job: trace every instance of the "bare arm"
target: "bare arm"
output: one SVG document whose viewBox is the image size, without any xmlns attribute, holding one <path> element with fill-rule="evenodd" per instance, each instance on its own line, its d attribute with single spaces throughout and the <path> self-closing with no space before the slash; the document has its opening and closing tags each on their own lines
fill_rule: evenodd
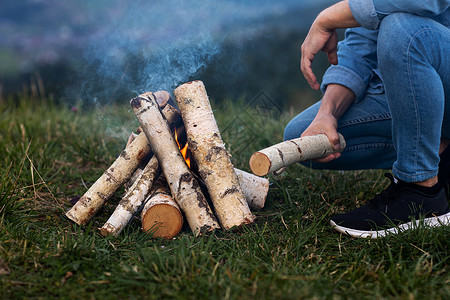
<svg viewBox="0 0 450 300">
<path fill-rule="evenodd" d="M 312 62 L 316 54 L 320 51 L 326 51 L 330 64 L 338 64 L 337 49 L 337 44 L 338 40 L 336 30 L 340 28 L 347 28 L 360 26 L 353 16 L 349 6 L 348 1 L 342 1 L 321 12 L 313 23 L 306 38 L 301 47 L 301 71 L 308 82 L 313 89 L 319 89 L 319 84 L 312 70 Z M 355 99 L 355 95 L 352 90 L 344 86 L 336 84 L 329 84 L 323 97 L 321 106 L 315 118 L 308 128 L 302 134 L 302 136 L 314 135 L 322 133 L 327 135 L 331 143 L 335 149 L 339 149 L 339 138 L 337 132 L 337 120 L 348 108 L 352 104 Z M 335 153 L 316 161 L 323 162 L 328 162 L 340 157 L 341 153 Z"/>
<path fill-rule="evenodd" d="M 341 115 L 345 113 L 345 112 L 355 99 L 355 95 L 351 90 L 344 86 L 336 84 L 330 84 L 328 86 L 321 103 L 318 113 L 310 125 L 302 134 L 302 136 L 306 136 L 320 134 L 326 134 L 332 144 L 334 149 L 339 149 L 339 138 L 337 132 L 337 121 Z M 319 162 L 328 162 L 337 158 L 341 155 L 338 151 L 324 158 L 316 160 Z"/>
</svg>

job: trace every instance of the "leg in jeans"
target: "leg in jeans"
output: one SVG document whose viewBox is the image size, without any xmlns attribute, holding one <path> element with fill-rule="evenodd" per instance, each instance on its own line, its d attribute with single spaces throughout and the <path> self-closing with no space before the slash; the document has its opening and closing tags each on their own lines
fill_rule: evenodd
<svg viewBox="0 0 450 300">
<path fill-rule="evenodd" d="M 317 169 L 353 170 L 362 169 L 390 169 L 396 157 L 392 142 L 391 127 L 391 119 L 385 94 L 383 92 L 369 93 L 370 89 L 363 100 L 350 106 L 346 113 L 338 120 L 338 131 L 344 136 L 347 145 L 341 157 L 328 163 L 305 162 L 304 165 Z M 284 136 L 284 140 L 298 138 L 313 120 L 320 106 L 320 101 L 292 119 L 285 129 Z"/>
<path fill-rule="evenodd" d="M 450 57 L 449 53 L 450 45 L 450 29 L 430 19 L 409 14 L 399 13 L 390 15 L 383 19 L 380 28 L 378 42 L 378 61 L 386 92 L 392 119 L 392 129 L 393 141 L 397 154 L 396 160 L 393 164 L 393 172 L 396 177 L 406 182 L 417 182 L 432 178 L 438 173 L 439 155 L 439 147 L 442 133 L 443 137 L 450 137 Z"/>
<path fill-rule="evenodd" d="M 450 58 L 447 52 L 450 47 L 450 30 L 440 24 L 429 19 L 408 14 L 399 13 L 385 17 L 381 23 L 378 40 L 378 63 L 384 83 L 389 110 L 392 120 L 392 139 L 395 149 L 396 157 L 392 167 L 394 175 L 400 180 L 396 181 L 391 177 L 391 185 L 368 203 L 347 213 L 334 216 L 330 222 L 337 231 L 357 237 L 377 237 L 403 230 L 415 228 L 416 220 L 423 218 L 423 223 L 432 226 L 441 226 L 450 223 L 450 211 L 443 188 L 438 183 L 431 187 L 414 184 L 426 181 L 432 184 L 438 171 L 439 161 L 439 148 L 442 136 L 448 137 L 449 121 L 448 117 L 450 74 Z"/>
</svg>

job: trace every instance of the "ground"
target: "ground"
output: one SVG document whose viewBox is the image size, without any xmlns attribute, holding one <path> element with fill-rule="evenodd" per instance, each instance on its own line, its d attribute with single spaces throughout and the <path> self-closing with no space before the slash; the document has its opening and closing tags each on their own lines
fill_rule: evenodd
<svg viewBox="0 0 450 300">
<path fill-rule="evenodd" d="M 345 172 L 329 171 L 316 171 L 297 165 L 289 167 L 283 175 L 269 178 L 272 183 L 265 209 L 253 212 L 257 216 L 255 224 L 226 232 L 219 230 L 201 237 L 194 237 L 187 227 L 173 240 L 154 239 L 139 230 L 141 224 L 135 219 L 119 237 L 103 238 L 98 230 L 108 218 L 123 193 L 119 191 L 84 229 L 63 218 L 64 213 L 103 172 L 114 160 L 125 144 L 127 135 L 138 126 L 127 102 L 91 109 L 81 103 L 75 107 L 67 107 L 47 99 L 32 99 L 23 95 L 19 100 L 0 99 L 0 295 L 4 298 L 121 298 L 234 299 L 263 298 L 271 299 L 326 298 L 413 298 L 445 299 L 450 297 L 449 279 L 450 245 L 448 227 L 432 229 L 422 227 L 416 230 L 377 240 L 356 239 L 336 233 L 327 223 L 333 214 L 351 209 L 366 202 L 387 185 L 382 170 Z M 213 103 L 214 111 L 235 166 L 248 171 L 248 158 L 255 151 L 281 141 L 283 128 L 292 115 L 282 111 L 271 111 L 248 108 L 241 100 Z"/>
</svg>

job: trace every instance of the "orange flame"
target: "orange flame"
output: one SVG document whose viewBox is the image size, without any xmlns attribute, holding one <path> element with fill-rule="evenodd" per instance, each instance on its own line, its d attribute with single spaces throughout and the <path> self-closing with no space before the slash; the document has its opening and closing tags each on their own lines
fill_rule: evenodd
<svg viewBox="0 0 450 300">
<path fill-rule="evenodd" d="M 191 165 L 191 162 L 189 157 L 187 153 L 188 146 L 187 142 L 184 147 L 181 149 L 180 150 L 181 153 L 186 162 L 187 165 L 190 169 Z"/>
<path fill-rule="evenodd" d="M 180 142 L 179 144 L 178 138 L 177 129 L 175 129 L 175 140 L 186 163 L 189 168 L 191 167 L 191 161 L 189 155 L 187 151 L 188 151 L 188 143 L 186 142 L 184 146 L 185 147 L 181 147 Z"/>
</svg>

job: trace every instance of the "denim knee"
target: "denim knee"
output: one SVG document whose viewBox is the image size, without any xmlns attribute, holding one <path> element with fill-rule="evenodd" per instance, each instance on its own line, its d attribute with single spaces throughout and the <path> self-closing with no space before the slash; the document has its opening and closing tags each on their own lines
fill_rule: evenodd
<svg viewBox="0 0 450 300">
<path fill-rule="evenodd" d="M 289 140 L 294 139 L 300 137 L 300 136 L 307 128 L 312 121 L 313 120 L 306 120 L 303 118 L 299 116 L 298 116 L 294 118 L 286 125 L 286 127 L 284 131 L 284 135 L 283 139 L 285 140 Z"/>
<path fill-rule="evenodd" d="M 408 52 L 414 52 L 419 53 L 428 51 L 430 41 L 421 40 L 422 36 L 420 33 L 429 29 L 427 23 L 431 21 L 430 19 L 412 14 L 404 13 L 395 13 L 385 17 L 380 23 L 377 47 L 377 55 L 380 69 L 383 71 L 383 66 L 390 68 L 396 65 L 407 63 L 407 57 L 412 54 Z"/>
<path fill-rule="evenodd" d="M 292 119 L 287 125 L 284 131 L 284 140 L 288 140 L 293 139 L 300 137 L 302 133 L 306 130 L 311 123 L 315 117 L 317 113 L 321 103 L 321 101 L 319 101 L 313 105 L 302 112 Z"/>
</svg>

